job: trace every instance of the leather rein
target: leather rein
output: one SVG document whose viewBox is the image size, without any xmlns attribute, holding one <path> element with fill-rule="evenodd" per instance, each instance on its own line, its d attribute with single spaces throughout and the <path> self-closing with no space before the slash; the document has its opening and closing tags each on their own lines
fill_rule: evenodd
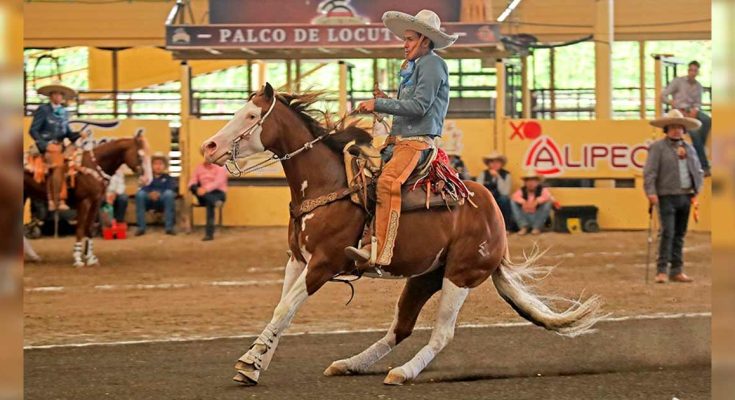
<svg viewBox="0 0 735 400">
<path fill-rule="evenodd" d="M 251 136 L 254 132 L 256 128 L 261 127 L 265 121 L 271 114 L 277 101 L 277 96 L 274 95 L 272 102 L 267 111 L 258 122 L 246 129 L 231 142 L 230 159 L 224 164 L 230 174 L 237 177 L 265 168 L 276 163 L 288 160 L 303 152 L 310 150 L 316 144 L 331 135 L 338 131 L 333 129 L 307 142 L 299 148 L 282 156 L 276 154 L 250 167 L 243 169 L 237 164 L 239 149 L 239 142 Z M 351 185 L 347 188 L 311 199 L 304 199 L 299 206 L 289 205 L 290 216 L 294 219 L 298 219 L 302 216 L 320 207 L 345 198 L 358 191 L 362 190 L 362 184 Z M 382 116 L 372 111 L 372 113 L 380 123 L 386 124 Z M 345 117 L 356 113 L 356 110 L 345 115 Z"/>
</svg>

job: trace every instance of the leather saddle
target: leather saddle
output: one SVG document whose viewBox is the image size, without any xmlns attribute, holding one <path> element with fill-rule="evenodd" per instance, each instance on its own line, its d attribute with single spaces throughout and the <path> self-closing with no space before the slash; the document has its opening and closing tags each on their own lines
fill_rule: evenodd
<svg viewBox="0 0 735 400">
<path fill-rule="evenodd" d="M 348 181 L 351 187 L 359 186 L 360 190 L 354 190 L 350 196 L 351 201 L 368 210 L 374 210 L 376 197 L 375 190 L 375 184 L 383 166 L 380 150 L 368 144 L 357 144 L 353 141 L 346 144 L 343 150 L 344 162 Z M 442 207 L 450 209 L 464 203 L 464 197 L 456 198 L 447 195 L 442 189 L 444 182 L 432 182 L 428 178 L 429 172 L 437 157 L 437 149 L 435 148 L 429 157 L 417 166 L 402 188 L 402 211 L 407 212 Z"/>
</svg>

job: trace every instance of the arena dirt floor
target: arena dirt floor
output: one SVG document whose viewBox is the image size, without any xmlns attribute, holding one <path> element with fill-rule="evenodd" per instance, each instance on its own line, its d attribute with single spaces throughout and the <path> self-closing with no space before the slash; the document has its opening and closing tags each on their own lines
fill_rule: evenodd
<svg viewBox="0 0 735 400">
<path fill-rule="evenodd" d="M 511 255 L 518 257 L 535 243 L 549 250 L 543 261 L 558 267 L 540 286 L 539 291 L 573 297 L 580 293 L 601 295 L 612 319 L 601 324 L 599 333 L 571 341 L 521 323 L 521 319 L 498 296 L 489 281 L 471 293 L 459 317 L 460 329 L 455 340 L 417 383 L 400 392 L 380 385 L 388 366 L 405 361 L 427 341 L 429 331 L 422 330 L 366 377 L 326 378 L 319 374 L 330 362 L 361 350 L 379 337 L 389 324 L 402 281 L 363 279 L 355 283 L 356 295 L 350 306 L 345 306 L 351 290 L 344 284 L 331 283 L 306 302 L 289 331 L 314 334 L 290 337 L 282 342 L 273 364 L 257 388 L 239 388 L 229 381 L 232 363 L 253 341 L 245 336 L 260 333 L 280 295 L 286 246 L 286 228 L 223 229 L 213 242 L 200 242 L 201 232 L 173 237 L 156 232 L 119 241 L 96 241 L 96 252 L 102 263 L 101 267 L 77 269 L 71 267 L 72 238 L 32 240 L 32 244 L 44 261 L 26 265 L 24 276 L 25 294 L 26 398 L 134 398 L 294 398 L 318 398 L 329 393 L 340 398 L 423 398 L 440 394 L 464 393 L 463 398 L 601 398 L 682 399 L 709 398 L 710 235 L 690 232 L 685 247 L 686 272 L 697 280 L 692 284 L 645 285 L 646 232 L 609 232 L 582 235 L 546 234 L 536 237 L 511 237 Z M 423 311 L 417 326 L 430 327 L 435 311 L 436 296 Z M 75 346 L 96 343 L 118 343 L 114 345 Z M 332 334 L 336 331 L 367 332 Z"/>
</svg>

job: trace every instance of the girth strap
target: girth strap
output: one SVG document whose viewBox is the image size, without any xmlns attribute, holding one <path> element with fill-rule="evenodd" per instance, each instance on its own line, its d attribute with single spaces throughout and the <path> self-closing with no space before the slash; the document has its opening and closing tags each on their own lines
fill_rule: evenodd
<svg viewBox="0 0 735 400">
<path fill-rule="evenodd" d="M 361 185 L 358 184 L 342 190 L 329 193 L 330 194 L 323 195 L 313 199 L 307 199 L 303 200 L 300 206 L 295 208 L 291 203 L 289 207 L 292 218 L 297 219 L 306 214 L 318 208 L 349 196 L 361 189 Z"/>
</svg>

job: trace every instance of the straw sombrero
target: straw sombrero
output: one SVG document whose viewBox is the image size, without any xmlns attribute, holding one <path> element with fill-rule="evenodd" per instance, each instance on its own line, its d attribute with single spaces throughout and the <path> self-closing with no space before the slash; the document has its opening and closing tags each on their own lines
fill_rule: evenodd
<svg viewBox="0 0 735 400">
<path fill-rule="evenodd" d="M 532 179 L 543 180 L 544 177 L 534 170 L 532 170 L 524 173 L 524 175 L 520 178 L 525 181 L 525 180 Z"/>
<path fill-rule="evenodd" d="M 488 154 L 482 157 L 483 162 L 486 163 L 493 160 L 500 160 L 503 164 L 504 166 L 507 162 L 507 157 L 504 155 L 496 151 L 493 151 Z"/>
<path fill-rule="evenodd" d="M 440 26 L 441 22 L 438 16 L 435 12 L 425 9 L 418 12 L 415 16 L 405 13 L 397 11 L 389 11 L 384 13 L 382 19 L 385 26 L 395 35 L 399 37 L 403 37 L 405 31 L 410 30 L 415 31 L 429 38 L 434 43 L 434 49 L 442 49 L 450 46 L 458 39 L 458 35 L 450 35 L 443 32 Z"/>
<path fill-rule="evenodd" d="M 656 127 L 663 128 L 667 126 L 674 125 L 680 125 L 684 126 L 686 130 L 692 130 L 697 129 L 701 127 L 701 123 L 699 120 L 692 118 L 682 116 L 684 115 L 677 109 L 671 109 L 668 113 L 661 117 L 650 122 L 651 125 Z"/>
<path fill-rule="evenodd" d="M 169 161 L 167 156 L 164 152 L 158 151 L 151 156 L 151 161 L 158 159 L 158 160 L 162 160 L 167 167 Z"/>
<path fill-rule="evenodd" d="M 66 99 L 73 99 L 76 95 L 76 91 L 58 81 L 53 82 L 53 83 L 40 87 L 37 91 L 38 94 L 46 96 L 50 96 L 51 93 L 56 92 L 62 93 L 63 97 Z"/>
</svg>

